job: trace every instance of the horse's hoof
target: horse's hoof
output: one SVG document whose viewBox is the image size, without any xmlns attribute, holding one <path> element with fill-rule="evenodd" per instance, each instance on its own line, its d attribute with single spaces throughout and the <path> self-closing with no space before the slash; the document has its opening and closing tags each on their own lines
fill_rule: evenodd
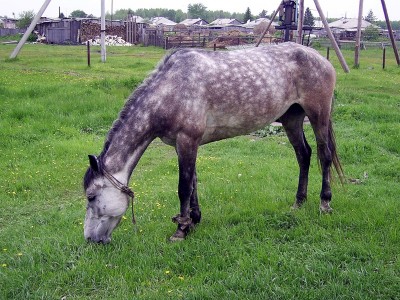
<svg viewBox="0 0 400 300">
<path fill-rule="evenodd" d="M 291 207 L 292 210 L 296 210 L 301 208 L 305 201 L 306 200 L 299 201 L 297 199 Z"/>
<path fill-rule="evenodd" d="M 184 241 L 186 239 L 183 237 L 178 237 L 174 235 L 172 236 L 168 239 L 168 241 L 173 243 L 178 242 Z"/>
<path fill-rule="evenodd" d="M 333 210 L 330 206 L 329 201 L 322 200 L 320 206 L 320 212 L 324 214 L 329 214 L 333 212 Z"/>
<path fill-rule="evenodd" d="M 185 236 L 186 238 L 187 233 L 186 233 L 180 229 L 178 229 L 169 239 L 170 242 L 179 242 L 185 240 Z"/>
<path fill-rule="evenodd" d="M 296 201 L 291 207 L 292 210 L 297 210 L 301 208 L 301 204 L 300 206 Z"/>
</svg>

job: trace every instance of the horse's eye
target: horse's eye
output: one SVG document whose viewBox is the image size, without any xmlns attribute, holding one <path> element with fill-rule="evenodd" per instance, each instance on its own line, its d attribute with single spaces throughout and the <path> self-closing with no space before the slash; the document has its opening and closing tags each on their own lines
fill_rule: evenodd
<svg viewBox="0 0 400 300">
<path fill-rule="evenodd" d="M 89 202 L 91 202 L 95 200 L 95 196 L 88 196 L 87 198 Z"/>
</svg>

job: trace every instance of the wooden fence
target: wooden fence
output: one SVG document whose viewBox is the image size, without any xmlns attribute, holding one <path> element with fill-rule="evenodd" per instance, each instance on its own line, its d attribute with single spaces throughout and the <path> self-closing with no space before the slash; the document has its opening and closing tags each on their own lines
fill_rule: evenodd
<svg viewBox="0 0 400 300">
<path fill-rule="evenodd" d="M 4 28 L 0 28 L 0 36 L 6 36 L 19 34 L 23 34 L 25 31 L 25 29 L 16 29 Z"/>
</svg>

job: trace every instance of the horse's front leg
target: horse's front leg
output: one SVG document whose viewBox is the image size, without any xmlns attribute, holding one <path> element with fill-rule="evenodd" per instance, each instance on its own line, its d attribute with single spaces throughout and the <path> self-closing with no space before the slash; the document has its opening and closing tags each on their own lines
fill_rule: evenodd
<svg viewBox="0 0 400 300">
<path fill-rule="evenodd" d="M 195 205 L 194 209 L 198 208 L 196 189 L 196 184 L 193 182 L 196 181 L 196 173 L 195 168 L 198 146 L 198 142 L 192 138 L 191 138 L 186 135 L 181 135 L 177 140 L 176 149 L 178 157 L 179 167 L 179 177 L 178 194 L 180 201 L 180 213 L 171 220 L 178 224 L 178 228 L 174 234 L 170 239 L 172 241 L 179 241 L 185 238 L 193 226 L 195 222 L 199 222 L 199 218 L 192 221 L 191 214 L 191 205 Z"/>
<path fill-rule="evenodd" d="M 191 195 L 190 202 L 190 219 L 191 217 L 193 223 L 196 224 L 200 223 L 201 219 L 201 213 L 198 201 L 197 190 L 197 173 L 195 169 L 194 177 L 192 183 L 193 190 Z"/>
</svg>

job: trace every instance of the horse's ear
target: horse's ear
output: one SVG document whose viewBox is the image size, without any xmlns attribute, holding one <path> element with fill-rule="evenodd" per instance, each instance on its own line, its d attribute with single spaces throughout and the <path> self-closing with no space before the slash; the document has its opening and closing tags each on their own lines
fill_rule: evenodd
<svg viewBox="0 0 400 300">
<path fill-rule="evenodd" d="M 94 155 L 88 155 L 89 159 L 89 162 L 92 169 L 96 172 L 100 172 L 101 168 L 100 169 L 100 164 L 98 158 Z"/>
</svg>

